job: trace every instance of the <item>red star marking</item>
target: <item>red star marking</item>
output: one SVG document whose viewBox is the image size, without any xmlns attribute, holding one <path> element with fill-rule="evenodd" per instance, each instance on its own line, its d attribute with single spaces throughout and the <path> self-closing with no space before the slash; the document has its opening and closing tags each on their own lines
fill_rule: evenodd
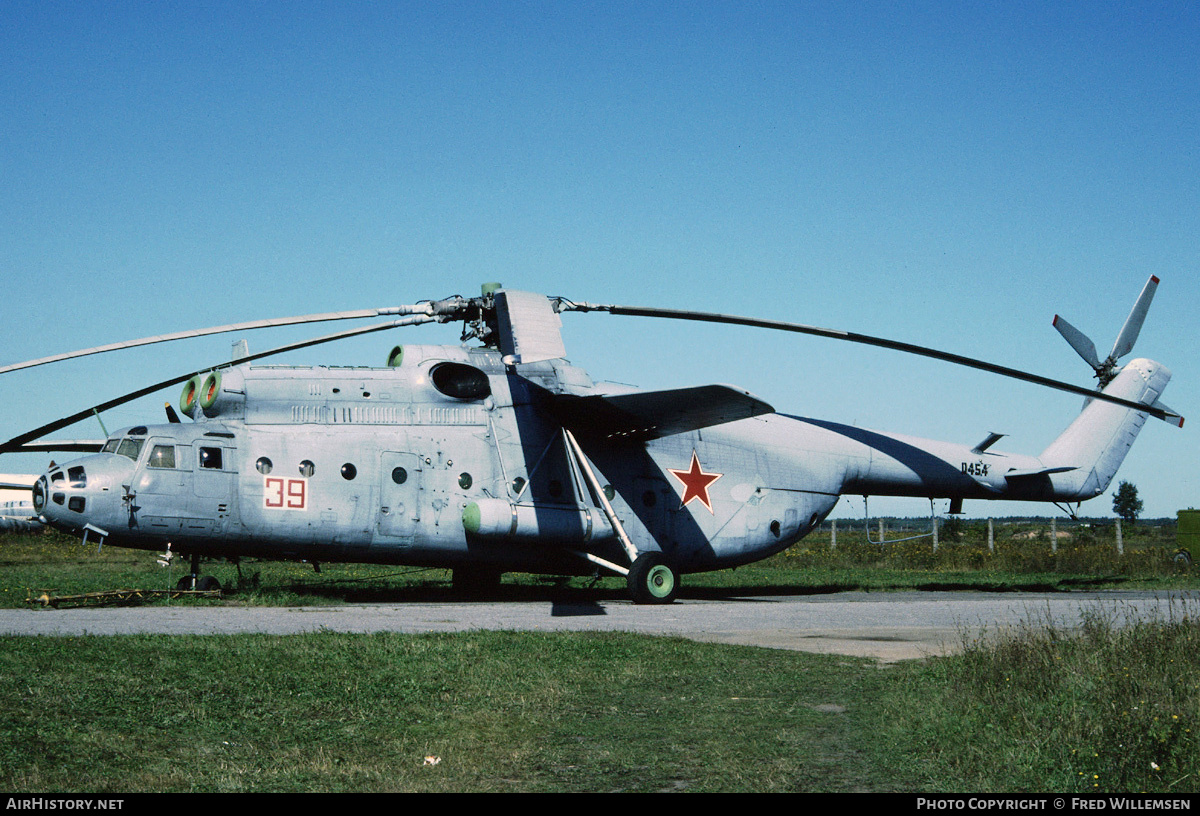
<svg viewBox="0 0 1200 816">
<path fill-rule="evenodd" d="M 694 450 L 689 470 L 681 470 L 669 469 L 670 473 L 680 480 L 684 487 L 682 507 L 694 500 L 699 500 L 710 512 L 715 514 L 711 502 L 708 491 L 709 486 L 724 474 L 704 472 Z"/>
</svg>

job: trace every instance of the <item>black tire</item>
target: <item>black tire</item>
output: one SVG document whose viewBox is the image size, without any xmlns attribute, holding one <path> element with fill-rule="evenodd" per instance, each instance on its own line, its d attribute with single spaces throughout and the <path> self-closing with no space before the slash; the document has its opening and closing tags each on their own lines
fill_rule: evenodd
<svg viewBox="0 0 1200 816">
<path fill-rule="evenodd" d="M 671 604 L 675 599 L 680 584 L 678 574 L 668 563 L 661 552 L 648 552 L 639 555 L 633 564 L 627 577 L 627 585 L 634 604 Z"/>
<path fill-rule="evenodd" d="M 215 591 L 219 592 L 222 588 L 218 580 L 214 576 L 208 575 L 200 576 L 195 587 L 199 591 Z"/>
<path fill-rule="evenodd" d="M 1183 567 L 1191 566 L 1192 562 L 1192 558 L 1189 551 L 1185 549 L 1181 549 L 1173 555 L 1173 560 L 1176 565 Z"/>
<path fill-rule="evenodd" d="M 220 591 L 222 588 L 219 582 L 215 577 L 210 575 L 194 576 L 189 574 L 182 577 L 177 583 L 177 590 L 184 591 Z"/>
</svg>

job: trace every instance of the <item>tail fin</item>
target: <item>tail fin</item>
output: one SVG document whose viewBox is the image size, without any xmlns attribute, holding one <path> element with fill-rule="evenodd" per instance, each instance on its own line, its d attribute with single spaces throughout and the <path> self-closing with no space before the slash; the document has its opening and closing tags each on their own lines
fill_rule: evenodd
<svg viewBox="0 0 1200 816">
<path fill-rule="evenodd" d="M 1082 412 L 1067 428 L 1039 457 L 1044 466 L 1051 467 L 1069 467 L 1074 469 L 1054 476 L 1054 493 L 1060 500 L 1074 501 L 1092 498 L 1106 490 L 1146 420 L 1149 414 L 1100 400 L 1089 400 Z M 1147 359 L 1135 359 L 1125 366 L 1102 391 L 1108 394 L 1137 402 L 1149 406 L 1155 404 L 1172 376 L 1165 366 Z"/>
</svg>

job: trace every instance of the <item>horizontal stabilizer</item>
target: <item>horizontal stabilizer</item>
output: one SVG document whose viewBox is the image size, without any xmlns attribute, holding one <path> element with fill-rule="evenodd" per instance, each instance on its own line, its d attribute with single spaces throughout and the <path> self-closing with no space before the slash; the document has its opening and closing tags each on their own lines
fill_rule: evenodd
<svg viewBox="0 0 1200 816">
<path fill-rule="evenodd" d="M 974 447 L 971 452 L 975 454 L 981 454 L 1006 435 L 993 432 L 989 434 L 987 438 Z"/>
<path fill-rule="evenodd" d="M 1072 471 L 1078 469 L 1077 466 L 1057 466 L 1051 467 L 1025 469 L 1021 470 L 1015 469 L 1004 474 L 1006 479 L 1027 478 L 1054 474 Z"/>
<path fill-rule="evenodd" d="M 562 425 L 581 435 L 645 440 L 681 433 L 774 412 L 774 407 L 745 391 L 724 385 L 707 385 L 698 387 L 653 391 L 642 391 L 625 394 L 587 396 L 553 395 L 550 410 Z"/>
</svg>

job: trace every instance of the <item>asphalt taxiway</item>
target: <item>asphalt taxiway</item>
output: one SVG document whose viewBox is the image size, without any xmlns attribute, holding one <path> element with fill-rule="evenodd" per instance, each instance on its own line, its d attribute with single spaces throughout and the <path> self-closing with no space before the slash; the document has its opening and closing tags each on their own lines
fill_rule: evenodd
<svg viewBox="0 0 1200 816">
<path fill-rule="evenodd" d="M 1076 627 L 1089 615 L 1104 615 L 1115 621 L 1167 619 L 1185 614 L 1194 619 L 1200 609 L 1200 593 L 1115 591 L 1078 593 L 972 593 L 952 592 L 845 593 L 817 596 L 740 596 L 711 600 L 683 599 L 666 606 L 639 606 L 622 599 L 473 602 L 416 602 L 314 607 L 151 606 L 112 608 L 0 610 L 0 635 L 79 636 L 83 635 L 264 633 L 282 635 L 316 631 L 425 633 L 479 630 L 550 631 L 623 631 L 688 638 L 694 640 L 867 657 L 891 661 L 950 653 L 973 639 L 1013 627 Z"/>
</svg>

